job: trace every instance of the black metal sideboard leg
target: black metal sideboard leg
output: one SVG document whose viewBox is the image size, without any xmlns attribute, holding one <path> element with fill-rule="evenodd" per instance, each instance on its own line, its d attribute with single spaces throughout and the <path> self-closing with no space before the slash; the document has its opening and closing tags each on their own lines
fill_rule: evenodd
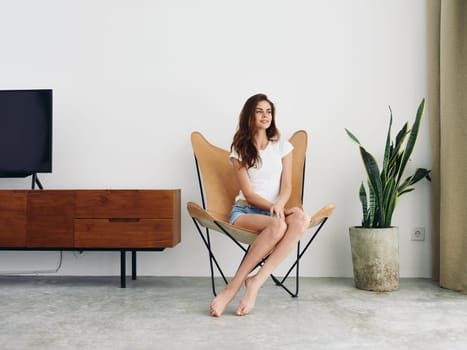
<svg viewBox="0 0 467 350">
<path fill-rule="evenodd" d="M 132 280 L 136 280 L 137 272 L 136 274 L 137 268 L 137 254 L 136 250 L 132 250 Z"/>
<path fill-rule="evenodd" d="M 121 255 L 121 272 L 120 276 L 121 284 L 121 288 L 126 288 L 126 253 L 125 249 L 120 251 Z"/>
</svg>

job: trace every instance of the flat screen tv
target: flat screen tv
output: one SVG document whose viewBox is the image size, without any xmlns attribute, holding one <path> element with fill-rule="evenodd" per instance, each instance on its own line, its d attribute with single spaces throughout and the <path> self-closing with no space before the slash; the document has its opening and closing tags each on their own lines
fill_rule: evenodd
<svg viewBox="0 0 467 350">
<path fill-rule="evenodd" d="M 24 177 L 38 173 L 52 173 L 52 120 L 53 110 L 51 89 L 41 89 L 39 90 L 0 90 L 0 177 Z"/>
</svg>

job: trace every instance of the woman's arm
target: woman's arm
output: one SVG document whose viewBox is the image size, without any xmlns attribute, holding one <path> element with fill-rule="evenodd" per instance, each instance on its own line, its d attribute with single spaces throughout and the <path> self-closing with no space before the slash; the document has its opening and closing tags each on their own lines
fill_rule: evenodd
<svg viewBox="0 0 467 350">
<path fill-rule="evenodd" d="M 242 165 L 240 161 L 235 158 L 231 158 L 235 175 L 239 184 L 240 189 L 248 202 L 255 207 L 261 209 L 266 210 L 270 210 L 273 204 L 261 196 L 254 192 L 249 179 L 246 167 Z"/>
<path fill-rule="evenodd" d="M 282 171 L 281 178 L 280 191 L 278 199 L 271 208 L 271 215 L 276 214 L 281 218 L 285 217 L 284 216 L 284 208 L 286 204 L 290 197 L 292 189 L 292 175 L 293 153 L 289 152 L 286 156 L 282 158 Z"/>
</svg>

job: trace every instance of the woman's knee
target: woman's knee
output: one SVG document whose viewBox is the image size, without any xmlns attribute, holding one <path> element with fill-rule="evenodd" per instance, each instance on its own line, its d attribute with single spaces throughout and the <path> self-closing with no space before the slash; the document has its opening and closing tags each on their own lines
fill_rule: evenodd
<svg viewBox="0 0 467 350">
<path fill-rule="evenodd" d="M 303 233 L 308 225 L 308 217 L 302 209 L 298 208 L 291 215 L 287 216 L 287 225 L 290 229 L 292 227 L 294 228 L 301 233 Z"/>
<path fill-rule="evenodd" d="M 287 229 L 287 225 L 285 221 L 279 219 L 275 219 L 272 223 L 270 227 L 271 233 L 271 238 L 276 242 L 280 241 L 283 237 Z"/>
</svg>

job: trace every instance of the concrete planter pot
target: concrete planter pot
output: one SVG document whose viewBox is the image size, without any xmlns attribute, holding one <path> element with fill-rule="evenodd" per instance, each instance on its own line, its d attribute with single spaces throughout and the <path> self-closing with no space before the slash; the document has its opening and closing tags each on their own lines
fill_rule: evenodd
<svg viewBox="0 0 467 350">
<path fill-rule="evenodd" d="M 349 227 L 355 285 L 359 289 L 382 292 L 385 291 L 393 291 L 399 289 L 399 248 L 398 227 L 384 228 L 373 228 Z"/>
</svg>

